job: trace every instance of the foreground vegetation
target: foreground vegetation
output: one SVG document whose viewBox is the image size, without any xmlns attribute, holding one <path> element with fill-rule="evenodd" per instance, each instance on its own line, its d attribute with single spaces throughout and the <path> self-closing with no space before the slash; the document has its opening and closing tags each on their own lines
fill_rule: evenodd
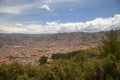
<svg viewBox="0 0 120 80">
<path fill-rule="evenodd" d="M 106 38 L 103 41 L 99 47 L 91 48 L 87 50 L 77 51 L 66 54 L 55 54 L 52 56 L 53 60 L 52 62 L 47 62 L 46 64 L 46 57 L 41 57 L 44 59 L 39 61 L 39 62 L 42 62 L 41 65 L 31 66 L 30 64 L 24 65 L 16 63 L 8 64 L 9 65 L 1 64 L 0 67 L 0 80 L 120 80 L 120 47 L 119 32 L 117 31 L 113 31 L 113 30 L 108 33 Z M 45 61 L 45 65 L 44 63 Z"/>
</svg>

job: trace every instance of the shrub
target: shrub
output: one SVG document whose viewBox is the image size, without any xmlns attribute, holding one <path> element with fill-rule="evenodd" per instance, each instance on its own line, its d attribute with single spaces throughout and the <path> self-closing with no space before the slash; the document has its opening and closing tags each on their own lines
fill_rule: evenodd
<svg viewBox="0 0 120 80">
<path fill-rule="evenodd" d="M 57 54 L 53 54 L 52 57 L 53 60 L 62 59 L 68 58 L 66 56 L 66 54 L 60 53 L 55 53 Z"/>
<path fill-rule="evenodd" d="M 52 57 L 53 60 L 62 59 L 69 59 L 74 56 L 80 53 L 82 51 L 72 51 L 74 52 L 65 53 L 67 54 L 59 53 L 53 54 Z"/>
<path fill-rule="evenodd" d="M 47 57 L 46 56 L 42 56 L 39 60 L 39 63 L 42 65 L 46 63 L 47 63 Z"/>
</svg>

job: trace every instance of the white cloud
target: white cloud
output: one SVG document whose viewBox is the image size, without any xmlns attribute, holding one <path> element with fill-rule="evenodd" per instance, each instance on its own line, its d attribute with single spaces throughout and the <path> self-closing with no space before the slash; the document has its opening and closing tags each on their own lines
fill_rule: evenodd
<svg viewBox="0 0 120 80">
<path fill-rule="evenodd" d="M 47 11 L 51 11 L 52 10 L 49 5 L 43 5 L 38 8 L 46 9 Z"/>
<path fill-rule="evenodd" d="M 3 7 L 5 8 L 1 8 L 0 11 L 0 12 L 4 13 L 17 14 L 21 11 L 19 10 L 18 10 L 14 7 Z"/>
<path fill-rule="evenodd" d="M 49 3 L 54 2 L 52 0 L 48 0 Z"/>
<path fill-rule="evenodd" d="M 0 9 L 0 13 L 4 13 L 13 14 L 19 14 L 25 10 L 31 7 L 35 6 L 35 4 L 27 4 L 23 5 L 13 6 L 1 6 Z"/>
<path fill-rule="evenodd" d="M 82 1 L 78 0 L 49 0 L 47 1 L 51 3 L 55 3 L 58 2 L 56 3 L 63 2 L 79 2 L 88 1 L 90 0 L 80 0 Z"/>
<path fill-rule="evenodd" d="M 7 0 L 2 0 L 2 3 L 0 3 L 0 13 L 16 14 L 18 14 L 22 13 L 27 10 L 35 8 L 33 9 L 38 8 L 44 9 L 48 11 L 55 10 L 53 8 L 59 7 L 60 4 L 62 8 L 62 6 L 67 4 L 65 3 L 68 2 L 68 4 L 78 3 L 80 3 L 78 4 L 83 6 L 84 4 L 89 2 L 91 0 L 36 0 L 32 2 L 34 3 L 27 3 L 26 5 L 26 0 L 22 0 L 18 1 L 14 0 L 11 1 Z M 52 5 L 52 10 L 51 8 Z"/>
<path fill-rule="evenodd" d="M 55 22 L 46 22 L 46 24 L 44 25 L 39 24 L 35 24 L 23 25 L 19 23 L 19 24 L 16 25 L 20 26 L 22 27 L 14 27 L 4 26 L 0 25 L 0 31 L 11 33 L 34 33 L 32 34 L 37 33 L 55 33 L 70 32 L 83 32 L 81 31 L 88 32 L 93 32 L 104 31 L 112 29 L 119 28 L 120 30 L 120 14 L 115 15 L 114 17 L 104 18 L 97 18 L 93 20 L 85 22 L 86 23 L 81 22 L 71 23 L 60 23 L 53 21 Z"/>
<path fill-rule="evenodd" d="M 46 9 L 47 11 L 51 11 L 52 10 L 49 5 L 35 4 L 27 4 L 23 5 L 20 5 L 16 6 L 18 5 L 12 6 L 1 6 L 0 9 L 0 13 L 4 13 L 13 14 L 19 14 L 23 12 L 32 8 L 37 8 L 37 7 L 42 9 Z M 43 6 L 40 6 L 41 5 Z M 39 6 L 41 7 L 38 7 Z"/>
<path fill-rule="evenodd" d="M 18 27 L 22 27 L 22 24 L 21 23 L 17 23 L 16 26 Z"/>
<path fill-rule="evenodd" d="M 10 26 L 0 25 L 0 30 L 5 32 L 8 33 L 26 33 L 27 31 L 27 29 L 22 27 L 14 27 Z"/>
</svg>

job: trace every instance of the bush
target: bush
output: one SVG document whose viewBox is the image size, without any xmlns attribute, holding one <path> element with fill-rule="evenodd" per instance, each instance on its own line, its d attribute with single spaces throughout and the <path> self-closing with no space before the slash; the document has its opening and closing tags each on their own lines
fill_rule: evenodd
<svg viewBox="0 0 120 80">
<path fill-rule="evenodd" d="M 67 58 L 66 54 L 60 53 L 55 53 L 57 54 L 53 54 L 52 57 L 53 60 L 62 59 L 66 59 Z"/>
<path fill-rule="evenodd" d="M 80 53 L 82 51 L 72 51 L 74 52 L 65 53 L 67 54 L 59 53 L 53 54 L 52 57 L 53 60 L 62 59 L 69 59 L 74 56 Z"/>
<path fill-rule="evenodd" d="M 42 65 L 46 63 L 47 63 L 47 57 L 46 56 L 42 56 L 39 60 L 39 63 Z"/>
</svg>

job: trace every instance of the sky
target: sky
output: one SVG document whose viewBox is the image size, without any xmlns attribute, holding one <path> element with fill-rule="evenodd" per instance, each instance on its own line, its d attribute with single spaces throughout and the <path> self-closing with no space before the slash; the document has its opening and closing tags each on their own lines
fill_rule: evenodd
<svg viewBox="0 0 120 80">
<path fill-rule="evenodd" d="M 22 33 L 41 34 L 39 33 L 45 34 L 54 33 L 73 32 L 95 32 L 104 31 L 112 29 L 119 28 L 120 30 L 120 0 L 0 0 L 0 33 Z"/>
</svg>

